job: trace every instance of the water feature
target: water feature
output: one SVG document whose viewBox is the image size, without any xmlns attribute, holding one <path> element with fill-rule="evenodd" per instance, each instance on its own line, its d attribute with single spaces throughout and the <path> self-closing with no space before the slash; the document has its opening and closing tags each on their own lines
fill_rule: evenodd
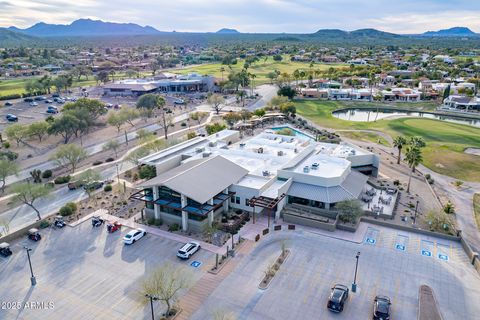
<svg viewBox="0 0 480 320">
<path fill-rule="evenodd" d="M 332 112 L 333 116 L 340 119 L 345 120 L 363 122 L 369 122 L 394 117 L 418 117 L 430 119 L 435 119 L 455 123 L 473 126 L 480 127 L 480 119 L 469 119 L 461 117 L 449 116 L 427 113 L 412 111 L 412 112 L 381 109 L 377 110 L 378 109 L 345 109 Z"/>
<path fill-rule="evenodd" d="M 283 129 L 289 129 L 293 132 L 296 137 L 306 140 L 315 140 L 315 138 L 314 137 L 304 133 L 303 132 L 289 126 L 281 126 L 277 127 L 269 128 L 273 131 L 279 131 Z"/>
</svg>

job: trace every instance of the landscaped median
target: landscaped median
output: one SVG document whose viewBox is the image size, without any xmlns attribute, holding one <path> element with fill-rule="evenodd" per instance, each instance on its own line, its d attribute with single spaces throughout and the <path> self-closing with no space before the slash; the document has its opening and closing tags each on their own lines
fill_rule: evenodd
<svg viewBox="0 0 480 320">
<path fill-rule="evenodd" d="M 480 193 L 475 193 L 473 199 L 473 207 L 475 220 L 476 220 L 477 227 L 480 231 Z"/>
</svg>

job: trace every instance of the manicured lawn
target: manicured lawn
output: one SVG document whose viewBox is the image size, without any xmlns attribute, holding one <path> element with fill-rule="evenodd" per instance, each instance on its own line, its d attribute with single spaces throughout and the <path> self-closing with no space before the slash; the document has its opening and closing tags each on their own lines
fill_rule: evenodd
<svg viewBox="0 0 480 320">
<path fill-rule="evenodd" d="M 378 134 L 370 132 L 356 131 L 341 131 L 343 132 L 339 132 L 342 136 L 355 140 L 367 142 L 371 142 L 380 144 L 386 146 L 390 147 L 391 145 L 390 144 L 385 138 Z"/>
<path fill-rule="evenodd" d="M 480 148 L 480 128 L 430 119 L 420 118 L 403 118 L 391 120 L 379 120 L 375 122 L 357 122 L 341 120 L 332 116 L 331 112 L 346 105 L 340 102 L 322 101 L 297 101 L 296 105 L 298 114 L 313 121 L 321 126 L 336 129 L 368 129 L 382 131 L 393 137 L 399 135 L 423 137 L 427 143 L 427 147 L 423 150 L 424 165 L 435 171 L 461 180 L 472 181 L 480 181 L 480 162 L 479 156 L 463 153 L 464 149 L 468 147 Z"/>
<path fill-rule="evenodd" d="M 275 70 L 292 74 L 297 69 L 308 71 L 310 68 L 310 63 L 306 62 L 293 62 L 289 60 L 289 56 L 284 56 L 281 62 L 274 61 L 272 57 L 268 57 L 267 61 L 264 61 L 264 58 L 260 58 L 260 60 L 249 67 L 248 71 L 256 75 L 255 81 L 255 85 L 261 84 L 270 83 L 270 79 L 267 78 L 267 74 Z M 213 64 L 206 64 L 198 66 L 187 67 L 182 69 L 171 69 L 172 72 L 181 74 L 196 73 L 208 75 L 212 75 L 218 78 L 222 77 L 221 67 L 226 68 L 222 76 L 226 79 L 230 71 L 229 67 L 220 63 L 215 63 Z M 344 64 L 323 64 L 315 63 L 312 68 L 312 70 L 318 70 L 323 71 L 327 70 L 331 67 L 335 68 L 344 67 L 349 67 Z M 243 68 L 244 62 L 243 60 L 239 59 L 236 65 L 231 66 L 233 71 L 239 71 Z"/>
<path fill-rule="evenodd" d="M 474 194 L 473 200 L 474 214 L 477 226 L 477 227 L 480 231 L 480 193 L 475 193 L 477 194 Z"/>
<path fill-rule="evenodd" d="M 434 111 L 440 104 L 439 102 L 431 101 L 412 102 L 392 103 L 365 102 L 360 101 L 342 101 L 342 104 L 344 104 L 344 107 L 355 108 L 373 108 L 385 106 L 386 107 L 397 107 L 403 109 L 413 109 L 421 111 Z"/>
</svg>

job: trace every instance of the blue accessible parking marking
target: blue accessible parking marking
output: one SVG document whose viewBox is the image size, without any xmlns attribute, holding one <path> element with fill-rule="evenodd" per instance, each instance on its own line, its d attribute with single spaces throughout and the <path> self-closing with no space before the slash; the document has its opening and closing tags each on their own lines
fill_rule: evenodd
<svg viewBox="0 0 480 320">
<path fill-rule="evenodd" d="M 448 261 L 448 256 L 443 254 L 440 254 L 439 252 L 438 257 L 440 259 L 446 261 Z"/>
<path fill-rule="evenodd" d="M 401 251 L 405 251 L 405 245 L 401 244 L 396 244 L 396 249 Z"/>
<path fill-rule="evenodd" d="M 201 262 L 197 261 L 192 261 L 190 265 L 191 266 L 197 268 L 202 264 Z"/>
<path fill-rule="evenodd" d="M 372 238 L 366 238 L 366 243 L 374 245 L 376 243 L 376 239 Z"/>
<path fill-rule="evenodd" d="M 422 250 L 421 252 L 423 257 L 424 256 L 431 257 L 432 255 L 432 253 L 430 251 L 426 250 Z"/>
<path fill-rule="evenodd" d="M 377 243 L 377 239 L 379 232 L 379 230 L 369 227 L 368 227 L 365 235 L 365 239 L 364 241 L 365 243 L 370 245 L 374 245 Z"/>
<path fill-rule="evenodd" d="M 400 234 L 397 234 L 395 244 L 395 249 L 401 251 L 405 252 L 407 248 L 408 240 L 409 240 L 408 236 Z"/>
</svg>

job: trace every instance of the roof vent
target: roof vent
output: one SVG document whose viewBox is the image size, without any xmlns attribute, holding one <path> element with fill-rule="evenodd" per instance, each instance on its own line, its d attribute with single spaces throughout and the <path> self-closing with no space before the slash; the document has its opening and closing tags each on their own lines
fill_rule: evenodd
<svg viewBox="0 0 480 320">
<path fill-rule="evenodd" d="M 310 167 L 309 166 L 305 166 L 303 169 L 304 174 L 305 173 L 309 173 L 310 171 Z"/>
</svg>

